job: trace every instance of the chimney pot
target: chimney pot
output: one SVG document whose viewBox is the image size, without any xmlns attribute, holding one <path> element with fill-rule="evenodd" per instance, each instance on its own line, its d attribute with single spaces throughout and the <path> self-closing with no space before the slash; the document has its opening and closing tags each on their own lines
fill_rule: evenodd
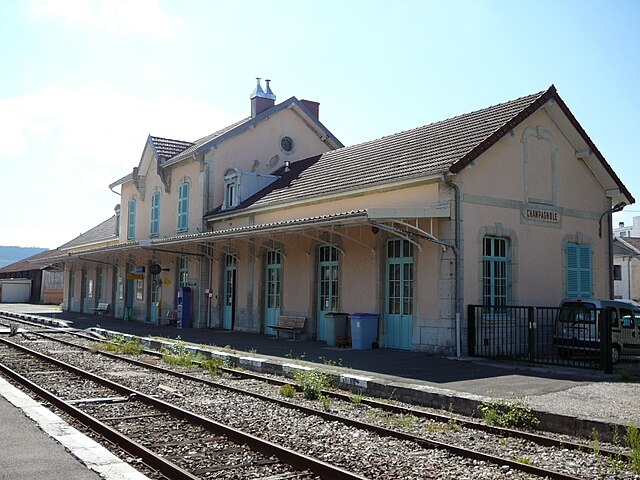
<svg viewBox="0 0 640 480">
<path fill-rule="evenodd" d="M 623 226 L 625 225 L 624 222 L 619 222 L 619 228 L 625 227 Z"/>
<path fill-rule="evenodd" d="M 266 80 L 267 84 L 267 93 L 265 93 L 261 86 L 260 82 L 261 78 L 256 76 L 257 84 L 253 92 L 250 97 L 251 103 L 251 115 L 253 119 L 258 115 L 274 106 L 276 98 L 269 86 L 270 80 Z"/>
</svg>

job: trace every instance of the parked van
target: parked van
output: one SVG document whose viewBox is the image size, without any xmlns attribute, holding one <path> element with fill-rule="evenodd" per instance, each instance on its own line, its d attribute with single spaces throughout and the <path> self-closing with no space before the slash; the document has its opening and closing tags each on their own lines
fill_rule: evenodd
<svg viewBox="0 0 640 480">
<path fill-rule="evenodd" d="M 611 324 L 611 334 L 612 362 L 616 364 L 621 355 L 640 355 L 640 303 L 628 300 L 572 299 L 566 299 L 561 302 L 560 310 L 555 322 L 553 343 L 562 359 L 570 358 L 576 353 L 589 354 L 594 354 L 600 351 L 600 323 L 607 318 Z"/>
</svg>

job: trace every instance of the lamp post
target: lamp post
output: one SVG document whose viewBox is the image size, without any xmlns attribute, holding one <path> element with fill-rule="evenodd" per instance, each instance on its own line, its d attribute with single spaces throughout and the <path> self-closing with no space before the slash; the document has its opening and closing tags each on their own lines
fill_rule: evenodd
<svg viewBox="0 0 640 480">
<path fill-rule="evenodd" d="M 612 241 L 613 243 L 612 232 L 612 213 L 618 212 L 622 211 L 626 204 L 625 202 L 619 202 L 611 208 L 602 213 L 599 219 L 599 237 L 602 238 L 602 221 L 604 216 L 608 214 L 608 257 L 609 279 L 609 299 L 613 301 L 614 293 L 613 262 Z"/>
</svg>

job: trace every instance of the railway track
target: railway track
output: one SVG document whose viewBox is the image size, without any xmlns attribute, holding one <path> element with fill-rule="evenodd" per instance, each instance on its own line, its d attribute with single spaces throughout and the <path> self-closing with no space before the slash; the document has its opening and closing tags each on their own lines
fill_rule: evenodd
<svg viewBox="0 0 640 480">
<path fill-rule="evenodd" d="M 501 443 L 503 438 L 516 436 L 517 432 L 504 429 L 495 429 L 476 422 L 456 420 L 452 425 L 451 417 L 446 418 L 442 415 L 436 420 L 450 427 L 440 430 L 436 428 L 431 429 L 430 433 L 442 433 L 446 430 L 477 429 L 484 429 L 483 437 L 474 442 L 479 448 L 475 450 L 425 437 L 423 429 L 421 436 L 388 428 L 389 417 L 383 417 L 388 426 L 381 426 L 323 410 L 302 405 L 293 405 L 291 401 L 249 392 L 202 378 L 171 372 L 156 367 L 156 371 L 164 375 L 171 375 L 175 378 L 180 378 L 180 382 L 198 382 L 208 387 L 231 392 L 235 395 L 251 396 L 261 402 L 276 404 L 278 408 L 297 409 L 305 415 L 320 417 L 326 422 L 338 422 L 349 427 L 367 431 L 383 437 L 389 437 L 415 443 L 425 449 L 445 451 L 464 458 L 471 458 L 475 461 L 488 461 L 500 466 L 503 471 L 507 468 L 514 473 L 518 470 L 533 475 L 551 478 L 589 478 L 590 474 L 582 476 L 583 470 L 587 471 L 584 460 L 576 460 L 572 458 L 567 462 L 566 451 L 574 450 L 575 456 L 584 456 L 585 444 L 572 444 L 563 439 L 562 443 L 541 435 L 525 433 L 526 442 L 561 449 L 563 453 L 559 459 L 554 460 L 548 451 L 541 454 L 550 457 L 547 461 L 566 464 L 564 472 L 525 463 L 525 453 L 518 457 L 499 457 L 498 455 L 484 453 L 490 449 L 481 447 L 492 443 Z M 363 399 L 362 403 L 368 407 L 388 412 L 394 409 L 394 414 L 404 418 L 423 417 L 434 417 L 422 411 L 381 403 L 371 399 Z M 173 382 L 174 387 L 168 391 L 179 395 L 179 391 L 188 391 L 194 388 L 187 385 L 177 385 Z M 536 450 L 519 444 L 518 451 L 527 451 L 527 455 L 536 454 Z M 127 359 L 142 370 L 149 370 L 149 365 Z M 617 451 L 610 453 L 622 462 L 624 453 Z M 331 392 L 337 400 L 342 395 Z M 69 348 L 80 348 L 74 344 L 70 344 Z M 185 403 L 189 404 L 188 399 L 182 398 Z M 462 444 L 468 443 L 463 437 Z M 634 478 L 631 476 L 615 478 Z M 253 374 L 253 382 L 257 381 Z M 523 442 L 522 437 L 517 440 Z M 193 395 L 198 398 L 197 392 Z M 165 380 L 167 384 L 172 382 Z"/>
<path fill-rule="evenodd" d="M 292 478 L 301 479 L 332 478 L 350 480 L 363 480 L 361 476 L 298 453 L 198 415 L 171 404 L 91 373 L 51 357 L 0 338 L 0 371 L 101 435 L 107 440 L 131 454 L 141 458 L 145 464 L 170 479 L 231 478 Z"/>
</svg>

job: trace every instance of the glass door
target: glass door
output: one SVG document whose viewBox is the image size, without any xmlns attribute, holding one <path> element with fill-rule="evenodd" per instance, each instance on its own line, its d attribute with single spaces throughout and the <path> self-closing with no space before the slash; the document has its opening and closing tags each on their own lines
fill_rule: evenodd
<svg viewBox="0 0 640 480">
<path fill-rule="evenodd" d="M 339 251 L 333 245 L 321 245 L 318 249 L 318 288 L 317 297 L 318 301 L 317 308 L 317 340 L 326 340 L 326 322 L 325 315 L 330 312 L 334 312 L 338 311 L 339 305 Z"/>
<path fill-rule="evenodd" d="M 412 337 L 413 291 L 413 245 L 406 240 L 395 239 L 388 241 L 387 247 L 385 321 L 385 344 L 387 348 L 410 349 Z"/>
<path fill-rule="evenodd" d="M 264 333 L 267 335 L 275 335 L 275 331 L 269 327 L 276 324 L 277 319 L 280 314 L 281 292 L 281 254 L 277 251 L 268 251 L 266 255 L 265 284 L 265 326 Z"/>
</svg>

